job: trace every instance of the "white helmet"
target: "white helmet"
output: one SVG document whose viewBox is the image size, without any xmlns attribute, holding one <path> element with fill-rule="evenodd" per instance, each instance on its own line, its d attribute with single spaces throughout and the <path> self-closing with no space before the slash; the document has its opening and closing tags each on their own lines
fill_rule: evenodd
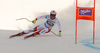
<svg viewBox="0 0 100 53">
<path fill-rule="evenodd" d="M 49 13 L 52 14 L 57 14 L 55 10 L 53 10 Z"/>
</svg>

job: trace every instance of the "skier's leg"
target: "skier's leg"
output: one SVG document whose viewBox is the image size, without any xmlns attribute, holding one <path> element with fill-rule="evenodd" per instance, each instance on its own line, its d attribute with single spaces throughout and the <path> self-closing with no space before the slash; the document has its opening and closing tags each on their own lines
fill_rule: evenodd
<svg viewBox="0 0 100 53">
<path fill-rule="evenodd" d="M 39 25 L 35 27 L 36 28 L 26 30 L 17 34 L 16 36 L 21 36 L 25 34 L 29 34 L 28 33 L 37 31 L 37 28 L 39 28 Z"/>
<path fill-rule="evenodd" d="M 29 33 L 37 30 L 37 27 L 33 28 L 35 29 L 29 29 L 19 33 L 14 35 L 10 36 L 10 38 L 17 36 L 21 36 L 25 34 L 28 34 Z"/>
<path fill-rule="evenodd" d="M 34 31 L 38 31 L 36 32 L 31 35 L 24 37 L 24 39 L 26 39 L 32 36 L 39 35 L 43 33 L 46 33 L 50 32 L 51 29 L 49 29 L 45 27 L 44 23 L 39 25 L 38 25 L 36 29 L 36 26 Z"/>
<path fill-rule="evenodd" d="M 47 33 L 50 32 L 51 29 L 49 29 L 45 26 L 44 22 L 43 24 L 40 24 L 37 28 L 38 31 L 32 34 L 33 36 L 38 35 L 43 33 Z"/>
<path fill-rule="evenodd" d="M 22 32 L 21 32 L 17 34 L 13 35 L 16 36 L 21 36 L 25 34 L 28 34 L 24 32 L 24 31 Z"/>
<path fill-rule="evenodd" d="M 32 34 L 32 36 L 38 35 L 42 35 L 41 34 L 50 32 L 51 29 L 45 28 L 45 29 L 38 31 Z"/>
<path fill-rule="evenodd" d="M 17 34 L 11 36 L 21 36 L 25 34 L 27 34 L 34 31 L 32 30 L 34 29 L 30 29 L 26 30 Z"/>
<path fill-rule="evenodd" d="M 16 36 L 20 36 L 28 33 L 24 33 L 24 31 L 22 32 L 11 36 L 9 37 L 11 38 Z"/>
<path fill-rule="evenodd" d="M 36 28 L 26 30 L 17 34 L 13 35 L 14 36 L 21 36 L 25 34 L 29 34 L 27 33 L 38 31 L 43 29 L 43 24 L 41 24 L 35 27 Z"/>
<path fill-rule="evenodd" d="M 51 29 L 46 28 L 42 30 L 36 32 L 31 35 L 24 37 L 24 39 L 26 39 L 32 36 L 39 35 L 43 33 L 47 33 L 50 32 Z"/>
<path fill-rule="evenodd" d="M 38 31 L 44 29 L 44 25 L 43 27 L 44 24 L 41 24 L 35 27 L 35 28 L 24 31 L 24 33 L 28 33 Z"/>
<path fill-rule="evenodd" d="M 33 27 L 33 32 L 38 31 L 39 31 L 45 28 L 44 26 L 44 22 L 43 24 L 41 24 L 37 26 L 34 28 Z"/>
</svg>

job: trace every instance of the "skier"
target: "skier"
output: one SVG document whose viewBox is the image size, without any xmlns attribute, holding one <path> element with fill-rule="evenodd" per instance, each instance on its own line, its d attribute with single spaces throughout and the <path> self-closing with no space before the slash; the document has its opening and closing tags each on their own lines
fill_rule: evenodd
<svg viewBox="0 0 100 53">
<path fill-rule="evenodd" d="M 27 34 L 31 32 L 35 32 L 34 33 L 28 36 L 24 37 L 24 39 L 28 38 L 32 36 L 39 35 L 43 33 L 47 33 L 51 31 L 52 27 L 56 24 L 58 25 L 59 29 L 59 36 L 61 36 L 61 26 L 59 21 L 56 17 L 56 13 L 57 14 L 55 10 L 52 10 L 50 13 L 50 15 L 40 16 L 36 18 L 36 19 L 31 22 L 34 24 L 35 24 L 37 20 L 45 18 L 46 19 L 48 20 L 46 22 L 39 25 L 32 29 L 29 29 L 14 35 L 10 36 L 10 38 L 17 36 L 21 36 L 25 34 Z"/>
</svg>

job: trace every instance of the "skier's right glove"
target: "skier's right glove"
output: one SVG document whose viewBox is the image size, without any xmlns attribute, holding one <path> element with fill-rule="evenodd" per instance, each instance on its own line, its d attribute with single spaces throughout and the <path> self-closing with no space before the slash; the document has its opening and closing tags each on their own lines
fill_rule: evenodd
<svg viewBox="0 0 100 53">
<path fill-rule="evenodd" d="M 37 20 L 36 19 L 31 22 L 34 24 L 35 24 Z"/>
</svg>

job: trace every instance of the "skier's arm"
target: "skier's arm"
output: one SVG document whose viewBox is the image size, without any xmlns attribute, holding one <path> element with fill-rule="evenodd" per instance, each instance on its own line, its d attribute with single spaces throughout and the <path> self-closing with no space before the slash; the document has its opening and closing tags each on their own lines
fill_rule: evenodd
<svg viewBox="0 0 100 53">
<path fill-rule="evenodd" d="M 61 25 L 58 19 L 57 22 L 56 22 L 59 28 L 59 36 L 61 36 Z"/>
<path fill-rule="evenodd" d="M 43 18 L 47 19 L 49 15 L 44 15 L 46 16 L 40 16 L 38 17 L 34 20 L 31 22 L 35 24 L 37 20 L 41 19 L 45 19 Z"/>
</svg>

